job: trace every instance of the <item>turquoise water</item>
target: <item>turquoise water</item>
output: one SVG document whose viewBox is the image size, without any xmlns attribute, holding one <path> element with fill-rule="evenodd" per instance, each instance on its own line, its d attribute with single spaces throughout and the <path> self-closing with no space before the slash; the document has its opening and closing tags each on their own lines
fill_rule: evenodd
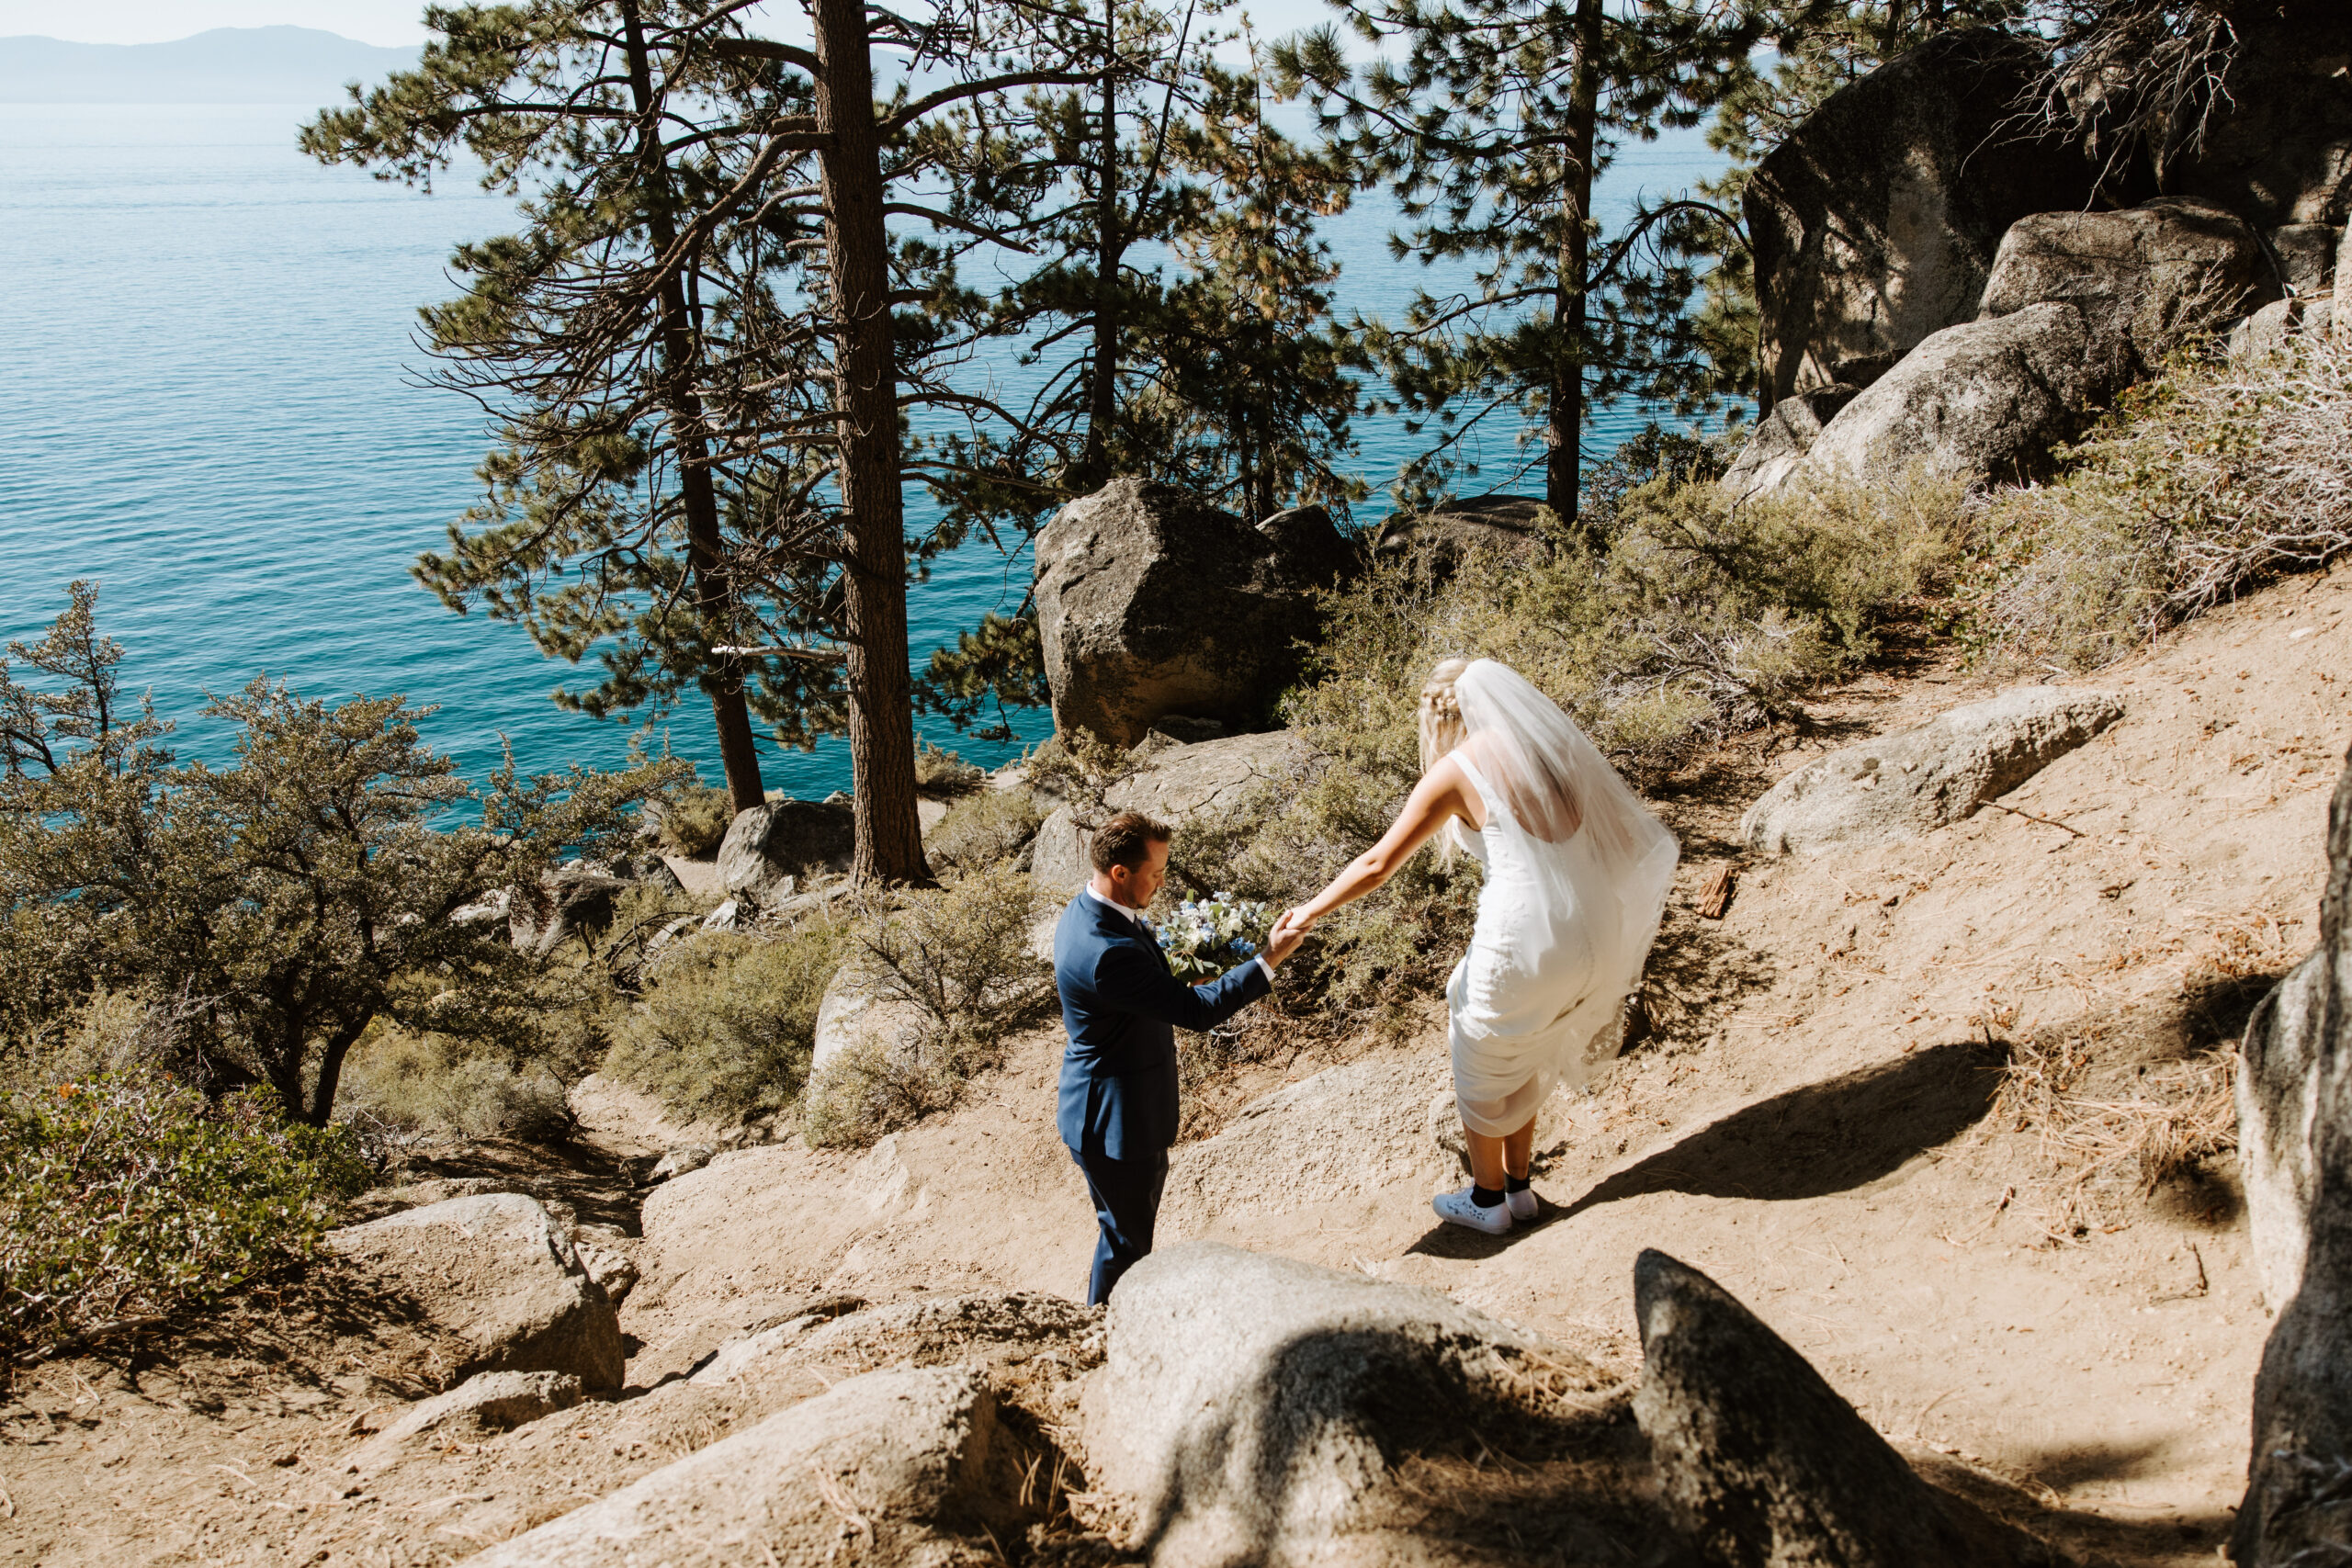
<svg viewBox="0 0 2352 1568">
<path fill-rule="evenodd" d="M 398 693 L 439 709 L 421 728 L 477 779 L 496 762 L 503 736 L 527 772 L 620 761 L 630 728 L 563 712 L 547 695 L 557 683 L 594 673 L 541 659 L 517 626 L 448 612 L 407 572 L 473 497 L 483 439 L 480 411 L 460 397 L 418 385 L 411 331 L 415 305 L 453 292 L 442 268 L 454 243 L 505 228 L 509 207 L 458 181 L 430 197 L 300 158 L 292 137 L 308 107 L 0 105 L 0 276 L 7 278 L 0 347 L 0 639 L 34 636 L 62 607 L 70 580 L 100 581 L 102 626 L 127 648 L 127 680 L 180 724 L 183 754 L 219 757 L 226 736 L 198 716 L 207 692 L 230 693 L 264 672 L 311 696 Z M 990 610 L 1020 604 L 1029 567 L 980 545 L 944 558 L 910 599 L 916 660 Z M 1336 221 L 1343 307 L 1393 310 L 1420 274 L 1387 256 L 1385 212 L 1366 205 Z M 1626 154 L 1603 194 L 1617 203 L 1685 186 L 1717 162 L 1688 137 Z M 846 742 L 807 752 L 763 746 L 766 784 L 806 797 L 848 784 Z M 1362 423 L 1363 473 L 1379 486 L 1417 445 L 1393 422 Z M 669 744 L 718 777 L 707 710 L 687 705 L 667 721 Z M 996 747 L 933 736 L 993 765 L 1050 729 L 1043 713 L 1019 716 L 1016 741 Z M 1630 406 L 1605 414 L 1589 439 L 1597 456 L 1644 422 Z M 1507 438 L 1490 446 L 1490 482 L 1509 466 Z"/>
</svg>

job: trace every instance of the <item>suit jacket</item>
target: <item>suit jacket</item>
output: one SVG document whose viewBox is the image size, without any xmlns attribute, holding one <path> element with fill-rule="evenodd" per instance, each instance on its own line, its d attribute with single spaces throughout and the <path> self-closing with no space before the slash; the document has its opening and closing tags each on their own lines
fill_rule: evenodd
<svg viewBox="0 0 2352 1568">
<path fill-rule="evenodd" d="M 1116 1159 L 1147 1158 L 1163 1152 L 1173 1143 L 1178 1128 L 1178 1071 L 1172 1028 L 1205 1032 L 1272 989 L 1264 969 L 1253 959 L 1201 986 L 1186 985 L 1173 976 L 1155 940 L 1135 922 L 1081 892 L 1062 915 L 1054 938 L 1056 977 L 1069 1041 L 1058 1081 L 1057 1129 L 1073 1151 Z"/>
</svg>

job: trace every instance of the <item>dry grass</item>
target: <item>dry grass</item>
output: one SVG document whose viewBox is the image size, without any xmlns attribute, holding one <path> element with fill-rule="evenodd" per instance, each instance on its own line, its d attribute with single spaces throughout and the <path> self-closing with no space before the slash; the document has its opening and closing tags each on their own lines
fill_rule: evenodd
<svg viewBox="0 0 2352 1568">
<path fill-rule="evenodd" d="M 2143 1198 L 2208 1158 L 2234 1150 L 2237 1139 L 2233 1089 L 2237 1057 L 2230 1052 L 2209 1053 L 2123 1076 L 2099 1067 L 2092 1036 L 2074 1032 L 2061 1037 L 2027 1040 L 2014 1046 L 1990 1125 L 2035 1135 L 2041 1179 L 2054 1191 L 2049 1228 L 2061 1240 L 2110 1219 L 2120 1198 Z"/>
</svg>

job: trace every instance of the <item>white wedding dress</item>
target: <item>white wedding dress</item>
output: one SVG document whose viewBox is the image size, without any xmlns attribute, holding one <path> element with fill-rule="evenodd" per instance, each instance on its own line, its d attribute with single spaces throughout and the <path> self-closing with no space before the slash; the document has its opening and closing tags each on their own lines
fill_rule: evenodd
<svg viewBox="0 0 2352 1568">
<path fill-rule="evenodd" d="M 1486 827 L 1473 835 L 1449 824 L 1456 844 L 1483 863 L 1485 876 L 1472 942 L 1448 981 L 1449 1038 L 1458 1110 L 1470 1131 L 1501 1138 L 1526 1125 L 1557 1085 L 1584 1088 L 1620 1049 L 1624 999 L 1638 981 L 1658 927 L 1679 848 L 1561 709 L 1509 668 L 1480 660 L 1455 682 L 1467 733 L 1453 754 L 1483 801 Z"/>
</svg>

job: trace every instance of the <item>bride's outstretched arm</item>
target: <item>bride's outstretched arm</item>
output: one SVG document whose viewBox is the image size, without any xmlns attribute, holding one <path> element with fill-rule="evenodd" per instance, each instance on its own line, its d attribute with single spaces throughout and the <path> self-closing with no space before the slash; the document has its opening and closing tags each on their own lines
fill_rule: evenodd
<svg viewBox="0 0 2352 1568">
<path fill-rule="evenodd" d="M 1390 829 L 1376 844 L 1354 859 L 1314 899 L 1283 912 L 1276 931 L 1305 931 L 1331 911 L 1378 888 L 1453 817 L 1479 825 L 1483 808 L 1462 770 L 1450 756 L 1439 760 L 1419 781 Z"/>
</svg>

